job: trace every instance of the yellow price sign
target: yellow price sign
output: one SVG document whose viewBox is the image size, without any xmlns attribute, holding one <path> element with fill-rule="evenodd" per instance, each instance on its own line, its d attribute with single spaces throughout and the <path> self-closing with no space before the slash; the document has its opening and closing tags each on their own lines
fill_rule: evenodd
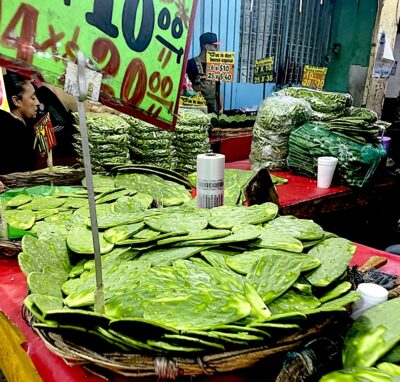
<svg viewBox="0 0 400 382">
<path fill-rule="evenodd" d="M 191 97 L 183 96 L 180 97 L 180 104 L 181 106 L 185 106 L 206 107 L 206 103 L 205 99 L 201 93 L 199 91 L 195 96 Z"/>
<path fill-rule="evenodd" d="M 322 90 L 324 86 L 326 74 L 327 72 L 327 67 L 318 67 L 306 65 L 304 67 L 302 85 L 304 87 L 312 88 L 320 90 Z"/>
<path fill-rule="evenodd" d="M 256 84 L 258 83 L 273 82 L 274 80 L 274 58 L 273 56 L 271 57 L 267 57 L 262 59 L 258 59 L 255 61 L 254 72 L 254 81 L 252 81 Z"/>
<path fill-rule="evenodd" d="M 210 81 L 233 82 L 234 78 L 234 74 L 235 52 L 222 52 L 216 51 L 214 52 L 208 51 L 206 57 L 206 79 Z"/>
</svg>

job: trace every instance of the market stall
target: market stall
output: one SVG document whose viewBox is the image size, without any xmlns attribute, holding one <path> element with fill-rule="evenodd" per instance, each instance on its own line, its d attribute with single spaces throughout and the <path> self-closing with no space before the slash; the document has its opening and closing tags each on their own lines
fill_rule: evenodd
<svg viewBox="0 0 400 382">
<path fill-rule="evenodd" d="M 109 312 L 128 308 L 125 313 L 129 314 L 129 305 L 135 300 L 126 300 L 121 304 L 113 305 L 108 303 L 112 300 L 111 289 L 119 288 L 129 281 L 136 283 L 135 278 L 140 277 L 145 284 L 147 278 L 140 275 L 148 273 L 145 269 L 139 270 L 140 266 L 150 265 L 146 262 L 151 261 L 152 267 L 147 270 L 155 276 L 159 271 L 163 272 L 173 258 L 178 268 L 183 266 L 189 272 L 191 267 L 195 267 L 197 274 L 216 267 L 212 272 L 210 283 L 214 282 L 213 277 L 228 277 L 225 281 L 231 285 L 230 277 L 241 279 L 238 274 L 232 273 L 232 269 L 243 273 L 245 263 L 241 264 L 238 259 L 243 257 L 247 247 L 248 253 L 263 254 L 257 266 L 263 267 L 263 260 L 267 261 L 268 256 L 276 257 L 274 264 L 300 261 L 307 260 L 307 265 L 303 264 L 304 270 L 314 269 L 317 263 L 309 263 L 312 259 L 319 261 L 311 255 L 324 251 L 325 245 L 342 246 L 344 253 L 350 252 L 335 265 L 335 270 L 331 270 L 327 276 L 324 270 L 325 277 L 329 277 L 330 282 L 340 276 L 346 268 L 355 247 L 349 241 L 338 238 L 327 239 L 332 235 L 323 233 L 322 229 L 310 221 L 302 221 L 291 218 L 279 217 L 274 218 L 277 212 L 277 207 L 270 203 L 258 206 L 246 207 L 228 205 L 221 209 L 197 211 L 189 206 L 181 206 L 186 201 L 190 201 L 190 192 L 182 185 L 173 189 L 171 184 L 158 180 L 154 184 L 154 173 L 146 180 L 146 175 L 123 171 L 114 177 L 98 176 L 94 177 L 96 198 L 98 204 L 99 224 L 101 231 L 101 248 L 103 252 L 104 270 L 104 277 L 106 288 L 107 308 Z M 24 314 L 31 324 L 41 320 L 48 309 L 51 315 L 52 308 L 42 304 L 47 300 L 57 309 L 61 300 L 53 295 L 57 290 L 56 286 L 63 284 L 62 288 L 67 296 L 64 300 L 70 308 L 90 305 L 92 301 L 91 295 L 93 290 L 93 262 L 90 258 L 91 248 L 87 225 L 87 203 L 85 190 L 78 188 L 51 188 L 52 196 L 40 196 L 28 189 L 23 192 L 8 191 L 3 196 L 3 204 L 9 224 L 24 229 L 28 229 L 39 235 L 39 240 L 27 234 L 23 239 L 23 252 L 19 257 L 19 264 L 28 279 L 30 294 L 24 304 L 33 316 Z M 22 299 L 26 296 L 20 292 L 26 293 L 25 278 L 16 269 L 16 262 L 5 261 L 5 291 Z M 68 260 L 64 256 L 65 237 L 70 252 L 73 267 L 68 266 L 68 275 L 69 281 L 65 282 L 64 275 L 57 284 L 51 283 L 52 297 L 45 297 L 48 284 L 45 268 L 50 266 L 49 271 L 54 273 L 56 264 L 64 264 Z M 238 362 L 238 366 L 234 367 L 229 361 L 227 369 L 220 362 L 211 367 L 207 355 L 203 357 L 202 369 L 214 375 L 215 370 L 231 370 L 250 366 L 243 352 L 248 348 L 244 348 L 237 353 L 243 363 Z M 69 359 L 72 353 L 63 353 L 68 349 L 57 340 L 54 344 L 50 341 L 45 332 L 41 332 L 41 338 L 55 353 Z M 177 318 L 170 317 L 165 325 L 178 325 L 182 317 L 189 324 L 193 318 L 204 320 L 209 316 L 201 314 L 197 317 L 192 315 L 186 316 L 183 309 Z M 160 210 L 148 209 L 153 198 L 161 200 L 165 207 Z M 237 320 L 244 313 L 230 311 L 234 318 L 230 319 L 220 317 L 214 312 L 213 317 L 228 322 Z M 284 351 L 300 344 L 288 342 L 279 351 Z M 241 296 L 240 288 L 236 286 L 235 293 L 230 292 L 225 297 Z M 266 319 L 262 306 L 257 304 L 257 315 Z M 261 340 L 261 337 L 247 335 L 240 340 Z M 272 303 L 271 310 L 276 297 L 266 295 L 262 298 Z M 307 255 L 300 253 L 304 247 L 315 247 Z M 135 262 L 138 267 L 131 275 L 124 270 L 134 266 Z M 115 270 L 115 266 L 120 267 L 117 273 L 121 280 L 117 281 L 112 275 Z M 149 340 L 153 351 L 162 343 Z M 72 358 L 72 362 L 83 362 L 77 352 Z M 46 328 L 51 330 L 46 319 L 38 328 Z M 210 244 L 214 246 L 211 250 L 195 247 L 199 245 L 205 246 Z M 231 245 L 230 250 L 219 248 L 214 248 L 218 245 Z M 8 286 L 10 281 L 19 289 L 14 291 Z M 254 227 L 255 223 L 264 223 L 264 229 Z M 314 309 L 322 304 L 313 298 Z M 361 246 L 366 253 L 370 254 L 375 251 Z M 268 355 L 268 348 L 262 350 L 262 358 Z M 140 233 L 146 224 L 146 238 Z M 154 250 L 147 247 L 150 242 L 157 246 Z M 113 250 L 113 244 L 127 247 Z M 330 256 L 336 256 L 333 250 L 326 248 Z M 202 252 L 204 259 L 195 256 L 198 251 Z M 251 268 L 247 265 L 247 272 L 251 281 Z M 74 290 L 79 285 L 84 286 L 84 291 Z M 125 166 L 124 170 L 133 170 L 135 166 Z M 307 286 L 304 282 L 299 282 L 299 289 Z M 253 357 L 254 351 L 249 342 L 249 350 Z M 274 309 L 275 314 L 281 309 L 277 304 Z M 238 194 L 234 193 L 232 200 L 238 200 Z M 156 314 L 159 319 L 165 319 L 154 311 L 150 314 Z M 223 356 L 232 358 L 232 351 Z M 171 282 L 175 276 L 171 275 L 167 277 Z M 232 308 L 238 301 L 231 300 Z M 82 261 L 77 263 L 77 257 L 83 257 Z M 151 292 L 150 284 L 144 289 Z M 292 235 L 302 238 L 302 242 L 296 239 Z M 192 278 L 186 278 L 186 282 L 190 284 Z M 313 324 L 311 328 L 317 328 L 320 324 Z M 213 342 L 200 342 L 209 346 Z M 253 283 L 258 289 L 262 284 Z M 129 278 L 123 282 L 123 274 Z M 119 256 L 121 263 L 114 262 Z M 228 265 L 230 270 L 221 271 Z M 109 209 L 112 205 L 114 209 L 114 214 Z M 291 284 L 286 284 L 281 293 Z M 245 300 L 241 300 L 241 304 L 248 304 Z M 65 207 L 63 211 L 58 211 L 61 206 Z M 219 293 L 226 293 L 224 287 Z M 347 305 L 352 299 L 350 291 L 349 299 Z M 137 367 L 134 363 L 129 366 L 133 368 Z M 133 283 L 131 292 L 136 289 Z M 209 222 L 212 226 L 205 229 Z M 268 283 L 269 276 L 263 281 Z M 247 330 L 256 330 L 248 326 Z M 193 225 L 195 230 L 188 230 Z M 86 269 L 87 276 L 82 276 Z M 316 283 L 318 285 L 327 285 L 324 280 L 324 284 Z M 175 358 L 180 354 L 175 351 Z M 222 346 L 215 343 L 211 346 Z M 163 313 L 168 305 L 164 305 Z M 159 191 L 164 186 L 164 192 Z M 257 293 L 263 293 L 261 288 Z M 283 234 L 284 226 L 287 231 Z M 129 249 L 133 245 L 135 250 Z M 300 267 L 293 263 L 293 267 Z M 17 305 L 21 310 L 21 303 Z M 276 251 L 278 248 L 285 251 Z M 9 308 L 5 307 L 6 314 Z M 232 194 L 231 189 L 227 195 Z M 69 218 L 74 219 L 68 223 Z M 193 260 L 187 260 L 190 256 Z M 197 374 L 192 368 L 193 373 Z"/>
<path fill-rule="evenodd" d="M 50 352 L 42 341 L 22 317 L 21 310 L 26 293 L 26 279 L 19 267 L 16 259 L 0 258 L 0 308 L 3 313 L 0 318 L 0 323 L 2 330 L 1 346 L 3 350 L 0 354 L 0 366 L 7 376 L 12 376 L 17 380 L 29 380 L 34 381 L 35 370 L 44 382 L 68 381 L 72 382 L 85 380 L 94 382 L 104 380 L 94 376 L 78 366 L 68 366 L 62 359 Z M 396 256 L 361 245 L 357 245 L 357 251 L 351 264 L 363 264 L 372 256 L 385 256 L 388 260 L 387 264 L 380 269 L 386 272 L 400 274 L 400 258 Z M 241 371 L 226 376 L 212 377 L 202 377 L 198 379 L 213 382 L 235 381 L 239 382 L 250 381 L 251 371 Z M 124 377 L 115 377 L 114 381 L 125 381 Z M 134 379 L 139 382 L 153 379 Z M 32 363 L 27 362 L 27 355 Z"/>
<path fill-rule="evenodd" d="M 113 250 L 113 245 L 133 245 L 140 253 L 140 257 L 150 257 L 148 243 L 155 240 L 159 246 L 180 241 L 179 236 L 189 235 L 193 245 L 214 245 L 218 243 L 227 244 L 231 238 L 233 243 L 250 242 L 258 237 L 253 228 L 245 227 L 238 229 L 226 222 L 221 214 L 216 213 L 223 222 L 214 221 L 210 226 L 221 230 L 214 239 L 199 230 L 206 231 L 207 223 L 201 223 L 195 232 L 184 232 L 194 218 L 205 219 L 188 206 L 184 215 L 176 208 L 177 218 L 173 221 L 152 222 L 151 210 L 146 218 L 143 212 L 154 203 L 158 206 L 169 207 L 190 203 L 190 192 L 185 187 L 185 178 L 168 169 L 154 169 L 149 182 L 143 174 L 129 172 L 134 169 L 148 172 L 149 166 L 145 164 L 135 165 L 112 163 L 104 163 L 104 170 L 111 171 L 116 170 L 115 178 L 100 175 L 95 177 L 95 189 L 96 199 L 99 209 L 99 224 L 101 231 L 101 250 L 104 255 Z M 21 224 L 20 229 L 30 229 L 35 224 L 34 232 L 45 238 L 58 241 L 51 235 L 56 233 L 66 238 L 69 249 L 76 254 L 90 255 L 93 250 L 90 244 L 90 232 L 86 220 L 88 216 L 86 195 L 85 190 L 79 189 L 71 190 L 59 189 L 41 199 L 34 195 L 16 194 L 7 199 L 6 217 L 10 225 Z M 354 195 L 354 191 L 345 186 L 321 190 L 316 188 L 314 180 L 284 172 L 276 172 L 273 176 L 289 183 L 278 186 L 282 208 L 300 206 L 299 213 L 309 213 L 311 205 L 321 205 L 322 201 L 333 197 Z M 226 204 L 240 204 L 244 197 L 235 191 L 232 196 L 228 179 L 226 185 Z M 134 236 L 143 229 L 142 220 L 146 224 L 148 230 L 158 231 L 159 239 Z M 284 245 L 299 245 L 299 243 L 281 237 L 277 240 L 282 246 L 274 246 L 275 249 L 289 249 Z M 253 221 L 252 224 L 259 223 L 274 218 L 278 208 L 274 207 L 274 211 L 262 211 L 266 215 L 259 221 Z M 66 216 L 61 225 L 55 224 L 58 215 Z M 227 206 L 226 214 L 230 219 L 236 213 Z M 161 174 L 173 181 L 168 183 L 157 179 Z M 247 218 L 236 220 L 236 224 L 248 223 Z M 155 211 L 154 219 L 163 215 L 163 211 Z M 259 248 L 263 248 L 262 242 L 265 238 L 261 238 L 261 243 L 251 243 Z M 31 270 L 26 264 L 23 268 L 27 276 Z M 189 254 L 178 255 L 177 260 L 193 255 Z M 64 353 L 54 346 L 53 351 L 60 355 Z M 249 248 L 240 245 L 234 249 L 245 250 Z M 31 215 L 30 224 L 26 223 L 26 215 Z M 270 239 L 267 234 L 267 248 L 271 247 Z M 187 220 L 186 214 L 193 213 L 192 219 Z M 212 372 L 205 364 L 205 374 Z M 29 251 L 24 249 L 24 262 Z M 26 304 L 33 314 L 32 305 Z M 111 201 L 113 210 L 107 209 Z M 76 218 L 66 223 L 72 215 Z M 81 270 L 74 270 L 79 277 Z M 194 158 L 192 152 L 187 159 Z M 178 236 L 178 240 L 167 236 Z M 169 248 L 162 247 L 164 251 L 168 252 Z M 332 208 L 338 209 L 338 202 Z M 230 236 L 226 242 L 224 236 Z M 83 362 L 78 356 L 77 362 Z M 236 185 L 243 184 L 239 180 Z M 74 267 L 80 265 L 74 262 Z M 104 130 L 104 125 L 99 126 Z M 204 146 L 199 147 L 204 151 Z M 33 284 L 29 284 L 31 289 Z"/>
<path fill-rule="evenodd" d="M 2 329 L 0 365 L 7 377 L 19 380 L 58 381 L 99 380 L 98 374 L 115 381 L 139 380 L 190 378 L 212 381 L 250 381 L 272 360 L 274 369 L 279 370 L 285 351 L 298 350 L 312 339 L 332 333 L 361 295 L 355 290 L 358 285 L 351 277 L 349 264 L 360 263 L 373 254 L 384 256 L 389 260 L 386 270 L 398 275 L 398 258 L 338 237 L 312 221 L 284 215 L 314 217 L 317 213 L 339 208 L 339 200 L 331 207 L 323 207 L 323 201 L 340 196 L 344 207 L 355 196 L 346 185 L 317 191 L 315 181 L 285 172 L 272 173 L 272 181 L 279 186 L 280 205 L 269 202 L 243 206 L 247 195 L 243 190 L 254 173 L 225 169 L 225 205 L 209 209 L 195 209 L 192 189 L 196 183 L 196 156 L 211 149 L 208 132 L 211 117 L 198 110 L 179 109 L 177 101 L 190 34 L 190 9 L 169 3 L 143 8 L 143 14 L 153 19 L 154 39 L 128 39 L 126 9 L 137 13 L 137 7 L 126 2 L 122 12 L 121 3 L 113 9 L 121 12 L 124 41 L 106 39 L 107 48 L 128 48 L 143 54 L 129 62 L 128 55 L 121 57 L 126 73 L 107 73 L 101 100 L 132 115 L 84 114 L 83 99 L 95 88 L 100 92 L 100 81 L 90 83 L 90 92 L 86 92 L 86 61 L 82 51 L 78 55 L 78 76 L 66 75 L 68 92 L 78 83 L 75 147 L 86 174 L 81 187 L 44 186 L 8 191 L 1 195 L 2 236 L 22 240 L 18 258 L 0 259 L 0 324 Z M 360 124 L 360 110 L 351 109 L 349 95 L 335 96 L 328 109 L 317 110 L 313 95 L 301 96 L 291 91 L 266 101 L 259 108 L 250 158 L 254 168 L 283 169 L 288 162 L 294 172 L 315 176 L 315 157 L 329 153 L 330 143 L 343 144 L 334 134 L 348 132 L 348 124 L 355 124 L 361 131 L 351 135 L 359 142 L 346 144 L 346 156 L 340 157 L 339 172 L 349 185 L 362 186 L 371 179 L 385 153 L 379 142 L 373 142 L 364 156 L 364 143 L 376 134 L 376 117 L 369 112 Z M 78 9 L 89 25 L 104 32 L 100 9 L 95 5 L 92 13 L 82 7 Z M 228 150 L 223 141 L 231 134 L 249 137 L 247 127 L 235 132 L 223 128 L 223 121 L 217 117 L 221 150 Z M 307 125 L 312 115 L 322 121 L 331 112 L 337 113 L 329 124 L 316 129 Z M 63 75 L 64 67 L 59 64 L 55 73 L 45 73 L 46 79 L 57 82 L 53 74 Z M 118 26 L 108 25 L 108 37 L 118 37 Z M 98 52 L 104 41 L 94 40 L 92 50 Z M 397 277 L 389 275 L 391 291 L 397 285 Z M 64 2 L 63 15 L 68 14 L 70 3 Z M 329 143 L 318 147 L 322 137 Z M 363 163 L 361 170 L 352 162 Z M 9 8 L 6 16 L 17 10 Z M 238 159 L 245 153 L 227 159 Z M 267 115 L 273 108 L 276 115 Z M 152 65 L 155 54 L 158 62 Z"/>
</svg>

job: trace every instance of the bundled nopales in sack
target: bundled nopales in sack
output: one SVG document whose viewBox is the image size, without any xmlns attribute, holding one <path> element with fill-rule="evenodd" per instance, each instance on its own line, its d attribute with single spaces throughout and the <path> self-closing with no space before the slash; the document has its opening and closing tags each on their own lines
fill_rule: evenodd
<svg viewBox="0 0 400 382">
<path fill-rule="evenodd" d="M 306 101 L 287 96 L 273 96 L 264 100 L 260 106 L 257 116 L 256 122 L 253 129 L 253 139 L 251 147 L 250 160 L 253 169 L 258 169 L 266 166 L 270 169 L 275 170 L 284 169 L 286 166 L 286 159 L 288 151 L 288 137 L 293 128 L 297 127 L 309 120 L 311 111 L 310 107 Z"/>
<path fill-rule="evenodd" d="M 128 125 L 123 119 L 116 115 L 107 113 L 86 113 L 87 125 L 92 167 L 95 172 L 105 172 L 104 165 L 108 163 L 121 164 L 129 162 L 128 139 Z M 73 145 L 80 158 L 83 157 L 80 134 L 74 134 L 75 141 Z M 77 113 L 75 115 L 76 127 L 79 131 L 78 118 Z"/>
</svg>

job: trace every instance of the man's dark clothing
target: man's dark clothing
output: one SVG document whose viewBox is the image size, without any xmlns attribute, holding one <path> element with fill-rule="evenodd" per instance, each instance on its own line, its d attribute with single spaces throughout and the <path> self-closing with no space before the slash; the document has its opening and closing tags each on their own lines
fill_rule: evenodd
<svg viewBox="0 0 400 382">
<path fill-rule="evenodd" d="M 209 113 L 215 113 L 217 110 L 217 97 L 220 91 L 220 82 L 210 81 L 206 80 L 206 63 L 201 63 L 199 59 L 200 58 L 196 57 L 189 60 L 187 64 L 186 72 L 189 78 L 192 83 L 193 89 L 198 92 L 201 92 L 206 101 L 207 107 Z"/>
</svg>

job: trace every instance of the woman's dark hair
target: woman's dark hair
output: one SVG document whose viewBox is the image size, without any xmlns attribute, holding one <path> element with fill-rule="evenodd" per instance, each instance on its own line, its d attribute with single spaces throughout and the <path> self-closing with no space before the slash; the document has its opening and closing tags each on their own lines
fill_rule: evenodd
<svg viewBox="0 0 400 382">
<path fill-rule="evenodd" d="M 12 97 L 17 96 L 18 99 L 21 99 L 22 95 L 25 86 L 29 80 L 14 72 L 7 71 L 7 73 L 4 77 L 4 82 L 8 101 L 10 109 L 11 110 L 15 109 L 16 107 L 12 101 Z"/>
</svg>

